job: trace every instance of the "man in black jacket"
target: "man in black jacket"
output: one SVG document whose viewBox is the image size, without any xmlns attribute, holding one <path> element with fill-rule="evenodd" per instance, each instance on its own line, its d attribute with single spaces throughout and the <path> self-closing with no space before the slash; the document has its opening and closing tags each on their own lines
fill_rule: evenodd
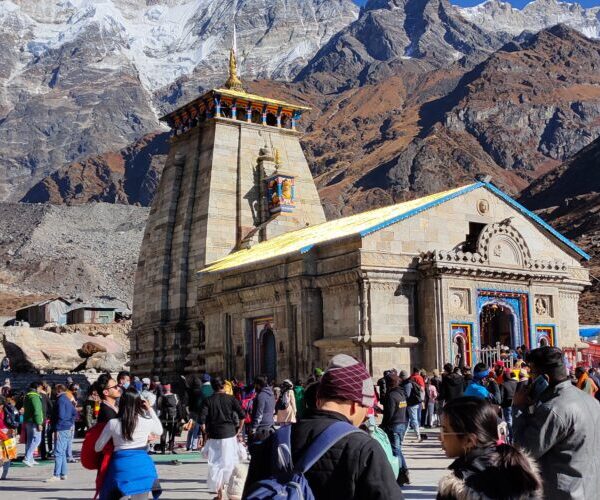
<svg viewBox="0 0 600 500">
<path fill-rule="evenodd" d="M 366 433 L 356 432 L 342 438 L 329 448 L 305 475 L 315 497 L 332 500 L 404 499 L 381 445 Z M 374 389 L 372 379 L 363 364 L 350 356 L 342 354 L 333 358 L 323 376 L 317 393 L 318 409 L 310 411 L 301 422 L 293 424 L 291 433 L 292 461 L 297 462 L 315 438 L 331 425 L 337 422 L 348 422 L 357 427 L 365 420 L 368 410 L 374 404 Z M 244 498 L 256 483 L 271 476 L 271 466 L 274 461 L 271 438 L 252 447 L 251 452 L 252 457 L 244 493 Z"/>
<path fill-rule="evenodd" d="M 509 440 L 512 440 L 512 431 L 513 415 L 512 408 L 513 398 L 517 388 L 518 383 L 514 372 L 507 370 L 504 375 L 504 381 L 500 387 L 501 395 L 501 404 L 504 421 L 506 422 L 508 429 L 508 434 Z"/>
<path fill-rule="evenodd" d="M 459 373 L 455 373 L 451 364 L 447 363 L 444 367 L 444 372 L 442 376 L 442 379 L 439 398 L 442 402 L 443 405 L 463 395 L 464 387 L 464 379 Z"/>
<path fill-rule="evenodd" d="M 384 411 L 381 427 L 387 434 L 389 438 L 394 456 L 398 458 L 400 469 L 397 480 L 399 485 L 410 484 L 408 469 L 407 465 L 402 453 L 402 442 L 407 430 L 408 421 L 407 410 L 407 403 L 404 391 L 400 386 L 400 379 L 396 373 L 391 373 L 386 376 L 386 384 L 388 391 L 383 402 Z"/>
</svg>

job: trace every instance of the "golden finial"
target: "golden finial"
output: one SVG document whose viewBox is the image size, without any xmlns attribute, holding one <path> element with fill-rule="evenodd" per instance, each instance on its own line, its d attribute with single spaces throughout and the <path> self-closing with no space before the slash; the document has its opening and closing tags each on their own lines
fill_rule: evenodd
<svg viewBox="0 0 600 500">
<path fill-rule="evenodd" d="M 236 29 L 234 24 L 233 46 L 230 50 L 229 65 L 229 74 L 225 86 L 228 89 L 244 92 L 243 86 L 241 81 L 238 76 L 237 63 L 237 58 L 236 54 L 237 52 Z"/>
</svg>

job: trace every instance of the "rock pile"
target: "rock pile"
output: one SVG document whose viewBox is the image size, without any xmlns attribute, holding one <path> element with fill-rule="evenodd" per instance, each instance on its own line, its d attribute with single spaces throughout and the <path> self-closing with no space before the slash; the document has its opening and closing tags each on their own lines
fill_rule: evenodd
<svg viewBox="0 0 600 500">
<path fill-rule="evenodd" d="M 49 330 L 18 326 L 0 327 L 0 357 L 6 355 L 10 358 L 13 371 L 44 372 L 105 371 L 116 372 L 125 368 L 128 358 L 129 343 L 127 335 L 131 325 L 131 321 L 112 325 L 70 325 L 66 327 L 53 328 Z"/>
<path fill-rule="evenodd" d="M 135 270 L 140 246 L 149 209 L 132 206 L 95 203 L 74 207 L 0 203 L 0 282 L 13 290 L 51 295 L 76 296 L 86 301 L 113 302 L 115 306 L 130 308 Z"/>
</svg>

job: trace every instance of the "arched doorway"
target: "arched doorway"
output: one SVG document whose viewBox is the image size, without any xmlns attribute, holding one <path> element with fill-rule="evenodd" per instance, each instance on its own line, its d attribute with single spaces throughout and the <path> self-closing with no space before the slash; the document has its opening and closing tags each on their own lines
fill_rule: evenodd
<svg viewBox="0 0 600 500">
<path fill-rule="evenodd" d="M 272 329 L 266 326 L 260 334 L 260 374 L 268 376 L 269 381 L 276 380 L 277 372 L 276 366 L 277 362 L 277 353 L 275 336 Z"/>
<path fill-rule="evenodd" d="M 481 335 L 480 340 L 482 348 L 489 347 L 494 347 L 499 343 L 504 346 L 515 348 L 517 347 L 514 342 L 515 336 L 515 319 L 512 310 L 508 307 L 500 303 L 493 302 L 482 307 L 480 314 L 480 331 Z"/>
</svg>

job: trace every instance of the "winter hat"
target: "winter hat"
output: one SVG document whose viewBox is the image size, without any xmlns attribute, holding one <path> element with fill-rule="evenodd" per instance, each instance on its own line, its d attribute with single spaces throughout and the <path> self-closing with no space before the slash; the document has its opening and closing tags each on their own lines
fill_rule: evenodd
<svg viewBox="0 0 600 500">
<path fill-rule="evenodd" d="M 201 381 L 204 383 L 212 381 L 211 380 L 211 378 L 209 374 L 207 373 L 203 373 L 201 377 Z"/>
<path fill-rule="evenodd" d="M 372 379 L 364 364 L 349 355 L 344 354 L 340 354 L 333 357 L 324 373 L 318 388 L 317 399 L 337 399 L 353 401 L 365 407 L 373 407 L 375 394 Z"/>
<path fill-rule="evenodd" d="M 405 370 L 401 370 L 399 374 L 399 378 L 404 380 L 408 378 L 408 372 Z"/>
<path fill-rule="evenodd" d="M 150 378 L 146 377 L 144 378 L 142 378 L 142 384 L 147 385 L 149 386 L 151 383 Z"/>
</svg>

